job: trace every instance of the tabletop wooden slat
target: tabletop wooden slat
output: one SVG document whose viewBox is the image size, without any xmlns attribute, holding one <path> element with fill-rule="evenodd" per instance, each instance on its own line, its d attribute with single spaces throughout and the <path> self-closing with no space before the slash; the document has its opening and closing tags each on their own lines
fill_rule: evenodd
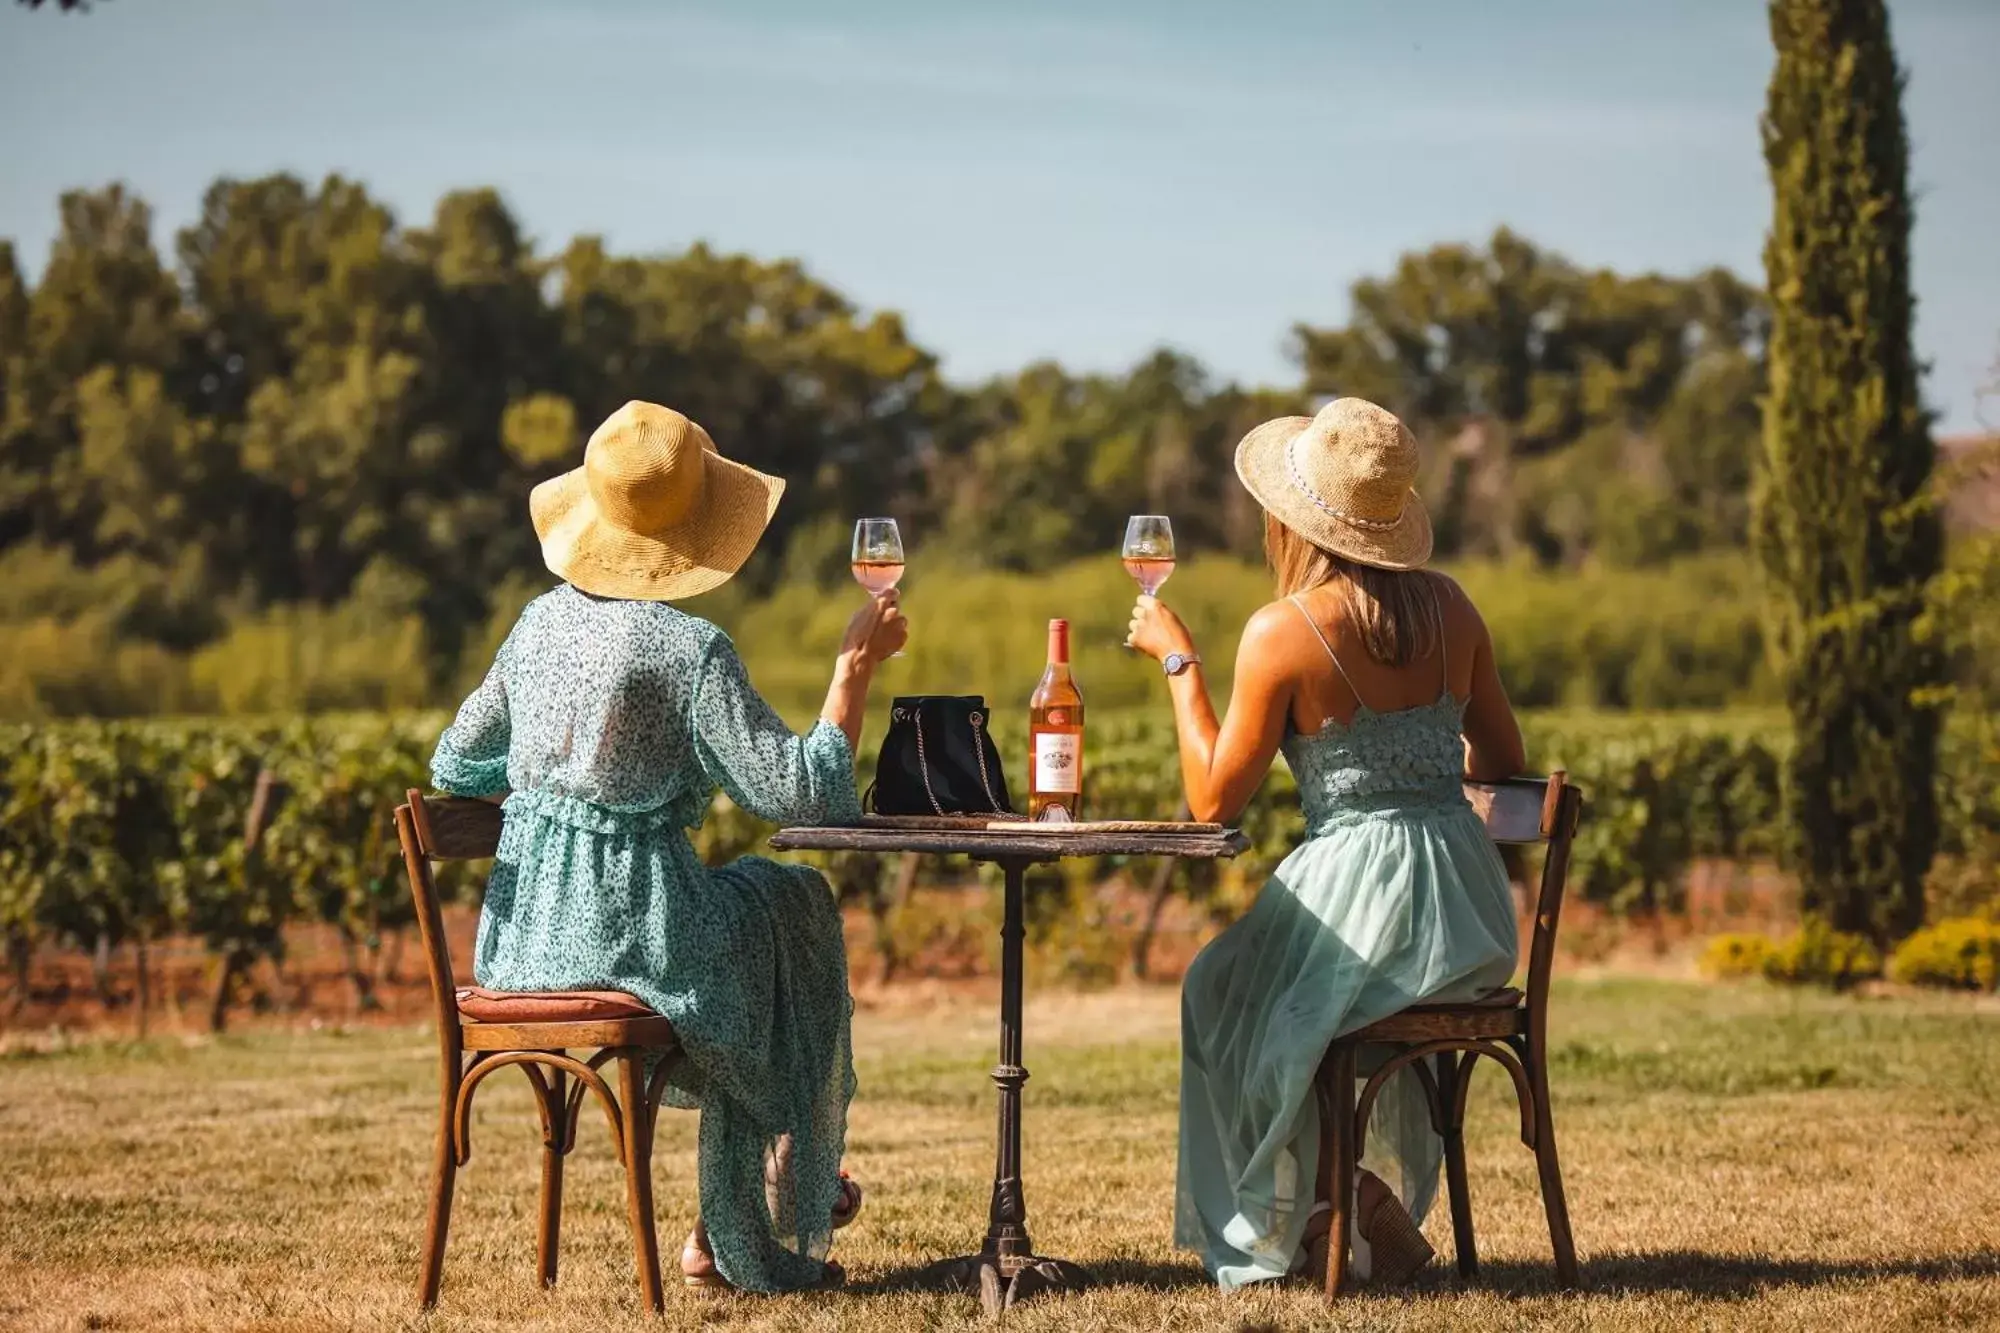
<svg viewBox="0 0 2000 1333">
<path fill-rule="evenodd" d="M 835 850 L 969 855 L 976 859 L 1024 859 L 1050 861 L 1065 857 L 1110 855 L 1169 856 L 1202 859 L 1231 858 L 1248 849 L 1248 840 L 1238 830 L 1190 826 L 1188 831 L 1067 829 L 1053 824 L 1038 832 L 992 831 L 961 827 L 916 828 L 842 827 L 803 827 L 782 829 L 771 837 L 770 846 L 777 851 Z"/>
</svg>

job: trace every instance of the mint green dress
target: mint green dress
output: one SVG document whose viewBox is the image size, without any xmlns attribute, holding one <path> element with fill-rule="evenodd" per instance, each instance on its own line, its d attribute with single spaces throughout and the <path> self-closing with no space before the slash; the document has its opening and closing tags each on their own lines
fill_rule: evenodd
<svg viewBox="0 0 2000 1333">
<path fill-rule="evenodd" d="M 1248 913 L 1200 952 L 1185 977 L 1176 1242 L 1201 1253 L 1206 1271 L 1225 1289 L 1285 1275 L 1299 1262 L 1303 1234 L 1316 1200 L 1319 1122 L 1312 1081 L 1331 1040 L 1426 999 L 1474 998 L 1508 982 L 1516 966 L 1518 939 L 1511 889 L 1498 853 L 1463 795 L 1462 705 L 1446 689 L 1434 703 L 1382 714 L 1360 705 L 1350 723 L 1327 720 L 1312 736 L 1288 730 L 1281 749 L 1295 777 L 1306 821 L 1306 840 L 1278 866 Z M 1414 1074 L 1406 1069 L 1389 1080 L 1371 1115 L 1363 1160 L 1421 1221 L 1434 1198 L 1442 1149 Z"/>
<path fill-rule="evenodd" d="M 713 869 L 702 864 L 686 833 L 701 824 L 718 785 L 741 807 L 778 824 L 834 824 L 859 820 L 852 751 L 843 732 L 824 721 L 797 737 L 753 689 L 733 644 L 719 628 L 663 603 L 596 599 L 566 584 L 529 603 L 500 649 L 491 671 L 442 736 L 431 765 L 438 789 L 471 797 L 508 792 L 501 840 L 478 925 L 474 969 L 478 983 L 501 990 L 622 989 L 672 1019 L 687 1053 L 665 1094 L 670 1105 L 700 1110 L 698 1192 L 719 1272 L 738 1287 L 767 1292 L 809 1287 L 822 1279 L 854 1080 L 850 1048 L 851 1003 L 841 920 L 826 882 L 813 870 L 749 856 Z"/>
</svg>

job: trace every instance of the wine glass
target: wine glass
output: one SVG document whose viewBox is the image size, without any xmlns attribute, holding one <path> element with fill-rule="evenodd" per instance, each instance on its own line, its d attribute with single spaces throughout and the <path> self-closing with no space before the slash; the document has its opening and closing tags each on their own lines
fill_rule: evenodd
<svg viewBox="0 0 2000 1333">
<path fill-rule="evenodd" d="M 1124 567 L 1138 584 L 1143 595 L 1154 596 L 1174 571 L 1176 558 L 1174 539 L 1169 517 L 1162 515 L 1133 515 L 1128 520 L 1122 551 Z"/>
<path fill-rule="evenodd" d="M 856 581 L 873 597 L 897 587 L 905 569 L 905 552 L 897 523 L 894 518 L 878 517 L 857 519 L 852 544 L 851 568 Z M 891 656 L 902 657 L 901 650 Z"/>
</svg>

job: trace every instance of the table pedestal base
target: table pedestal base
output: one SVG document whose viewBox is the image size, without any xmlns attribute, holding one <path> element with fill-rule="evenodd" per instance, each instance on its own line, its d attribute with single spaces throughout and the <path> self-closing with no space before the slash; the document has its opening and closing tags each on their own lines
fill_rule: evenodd
<svg viewBox="0 0 2000 1333">
<path fill-rule="evenodd" d="M 1238 830 L 1143 824 L 1110 831 L 1049 828 L 1000 832 L 957 828 L 904 829 L 883 827 L 781 830 L 770 839 L 773 850 L 959 853 L 1000 865 L 1004 872 L 999 1060 L 991 1075 L 998 1094 L 997 1150 L 988 1230 L 980 1254 L 941 1261 L 924 1268 L 919 1281 L 979 1294 L 989 1315 L 1048 1292 L 1067 1293 L 1089 1286 L 1089 1276 L 1074 1263 L 1034 1254 L 1022 1182 L 1021 1143 L 1022 1088 L 1028 1077 L 1022 1054 L 1022 1026 L 1024 882 L 1028 867 L 1075 855 L 1158 855 L 1206 858 L 1234 856 L 1249 846 Z"/>
<path fill-rule="evenodd" d="M 977 1293 L 988 1316 L 1048 1292 L 1067 1293 L 1082 1290 L 1091 1282 L 1085 1270 L 1065 1260 L 1040 1256 L 1000 1258 L 987 1253 L 939 1261 L 924 1270 L 925 1285 L 948 1287 L 968 1294 Z"/>
</svg>

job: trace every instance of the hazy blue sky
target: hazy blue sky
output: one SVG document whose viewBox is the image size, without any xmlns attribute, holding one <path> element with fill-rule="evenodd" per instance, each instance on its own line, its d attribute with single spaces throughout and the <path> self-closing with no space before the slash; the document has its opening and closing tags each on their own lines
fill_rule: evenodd
<svg viewBox="0 0 2000 1333">
<path fill-rule="evenodd" d="M 344 0 L 99 0 L 87 16 L 23 9 L 0 9 L 0 229 L 40 268 L 61 188 L 125 179 L 156 206 L 163 249 L 218 174 L 348 172 L 418 223 L 447 187 L 496 184 L 545 250 L 588 230 L 627 250 L 675 249 L 699 238 L 766 256 L 796 255 L 865 305 L 897 307 L 955 377 L 975 377 L 1050 355 L 1076 367 L 1120 368 L 1160 342 L 1191 350 L 1223 375 L 1274 382 L 1294 377 L 1284 344 L 1293 321 L 1340 322 L 1353 278 L 1384 271 L 1405 248 L 1485 236 L 1501 222 L 1584 263 L 1681 272 L 1720 262 L 1756 276 L 1769 204 L 1755 130 L 1770 59 L 1759 0 L 1427 0 L 1423 3 L 997 3 L 687 4 Z M 1950 430 L 1973 426 L 1977 390 L 2000 345 L 2000 0 L 1902 0 L 1891 7 L 1911 87 L 1920 348 L 1935 364 L 1928 391 Z"/>
</svg>

